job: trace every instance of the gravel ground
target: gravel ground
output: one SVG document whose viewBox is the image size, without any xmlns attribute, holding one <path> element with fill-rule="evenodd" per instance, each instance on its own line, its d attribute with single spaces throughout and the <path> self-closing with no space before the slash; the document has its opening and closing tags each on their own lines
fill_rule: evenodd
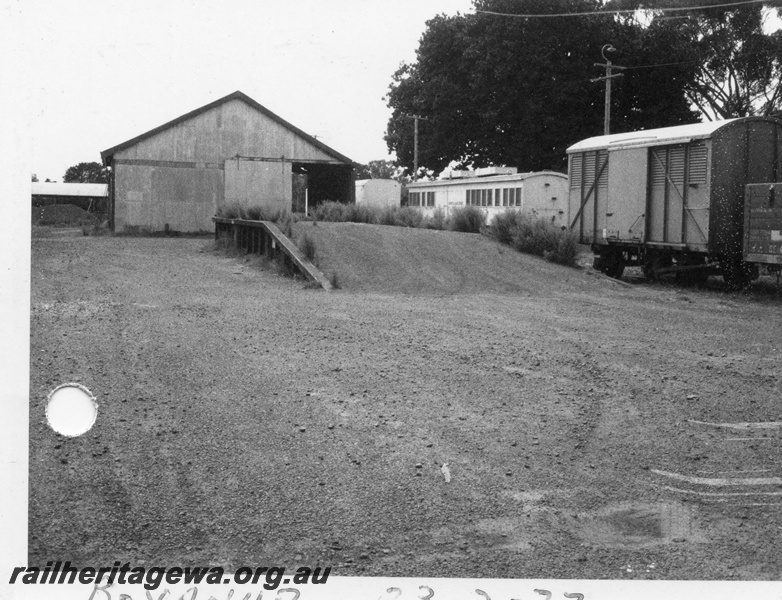
<svg viewBox="0 0 782 600">
<path fill-rule="evenodd" d="M 337 273 L 343 289 L 328 293 L 209 250 L 205 239 L 90 237 L 33 238 L 31 320 L 30 565 L 56 558 L 82 564 L 174 564 L 332 566 L 332 575 L 457 577 L 778 580 L 782 572 L 778 541 L 782 524 L 780 369 L 782 353 L 782 295 L 767 287 L 742 294 L 662 285 L 616 283 L 587 269 L 569 269 L 515 253 L 481 236 L 363 225 L 303 225 L 316 240 L 321 268 Z M 43 417 L 47 392 L 68 380 L 86 385 L 98 397 L 99 415 L 93 430 L 78 438 L 63 438 L 48 428 Z"/>
</svg>

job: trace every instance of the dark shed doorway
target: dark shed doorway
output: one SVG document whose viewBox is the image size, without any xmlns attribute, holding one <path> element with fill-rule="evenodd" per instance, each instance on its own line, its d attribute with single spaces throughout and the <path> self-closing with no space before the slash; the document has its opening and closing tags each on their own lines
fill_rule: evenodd
<svg viewBox="0 0 782 600">
<path fill-rule="evenodd" d="M 334 164 L 293 162 L 293 212 L 304 212 L 303 208 L 304 200 L 297 200 L 297 186 L 302 184 L 296 182 L 297 176 L 302 176 L 306 177 L 307 203 L 309 211 L 324 202 L 331 201 L 345 203 L 355 203 L 355 182 L 353 166 L 348 164 Z"/>
</svg>

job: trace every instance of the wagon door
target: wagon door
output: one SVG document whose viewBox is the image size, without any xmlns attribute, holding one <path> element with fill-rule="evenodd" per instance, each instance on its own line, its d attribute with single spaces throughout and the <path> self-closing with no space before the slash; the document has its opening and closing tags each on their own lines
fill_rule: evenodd
<svg viewBox="0 0 782 600">
<path fill-rule="evenodd" d="M 604 238 L 622 241 L 642 242 L 644 237 L 647 179 L 647 148 L 636 148 L 621 150 L 611 150 L 610 155 L 611 168 L 608 177 L 608 193 L 606 205 L 606 214 Z"/>
<path fill-rule="evenodd" d="M 597 242 L 603 239 L 602 233 L 606 226 L 605 220 L 606 194 L 608 186 L 609 160 L 608 152 L 604 150 L 598 150 L 570 154 L 570 179 L 569 212 L 570 228 L 579 233 L 579 239 L 581 243 L 588 243 Z"/>
<path fill-rule="evenodd" d="M 684 237 L 683 241 L 690 247 L 706 250 L 709 231 L 709 203 L 710 199 L 709 180 L 709 164 L 708 155 L 709 149 L 705 141 L 692 142 L 688 147 L 687 185 L 685 189 L 683 221 L 684 227 L 683 233 Z"/>
<path fill-rule="evenodd" d="M 647 238 L 649 242 L 670 245 L 704 248 L 708 240 L 708 160 L 707 146 L 702 141 L 691 144 L 682 144 L 649 148 L 649 175 L 648 220 Z"/>
<path fill-rule="evenodd" d="M 680 244 L 682 240 L 682 220 L 681 215 L 684 196 L 685 145 L 671 146 L 654 147 L 649 149 L 649 204 L 648 241 L 656 243 Z"/>
</svg>

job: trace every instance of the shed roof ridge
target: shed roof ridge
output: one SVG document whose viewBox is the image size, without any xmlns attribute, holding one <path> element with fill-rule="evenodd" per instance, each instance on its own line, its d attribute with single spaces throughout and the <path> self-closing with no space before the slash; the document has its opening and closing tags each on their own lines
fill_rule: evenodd
<svg viewBox="0 0 782 600">
<path fill-rule="evenodd" d="M 232 100 L 240 100 L 283 126 L 327 154 L 343 162 L 355 164 L 352 160 L 295 126 L 239 90 L 191 111 L 122 143 L 101 152 L 102 164 L 107 165 L 114 154 L 179 124 L 195 117 Z"/>
</svg>

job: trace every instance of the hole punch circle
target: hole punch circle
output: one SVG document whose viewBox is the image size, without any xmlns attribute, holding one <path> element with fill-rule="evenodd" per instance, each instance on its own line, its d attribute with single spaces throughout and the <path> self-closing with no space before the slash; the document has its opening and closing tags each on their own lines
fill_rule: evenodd
<svg viewBox="0 0 782 600">
<path fill-rule="evenodd" d="M 90 430 L 97 418 L 97 403 L 95 398 L 87 388 L 77 383 L 67 383 L 59 386 L 50 392 L 47 400 L 46 415 L 48 424 L 55 432 L 68 437 L 75 437 L 83 434 Z"/>
</svg>

